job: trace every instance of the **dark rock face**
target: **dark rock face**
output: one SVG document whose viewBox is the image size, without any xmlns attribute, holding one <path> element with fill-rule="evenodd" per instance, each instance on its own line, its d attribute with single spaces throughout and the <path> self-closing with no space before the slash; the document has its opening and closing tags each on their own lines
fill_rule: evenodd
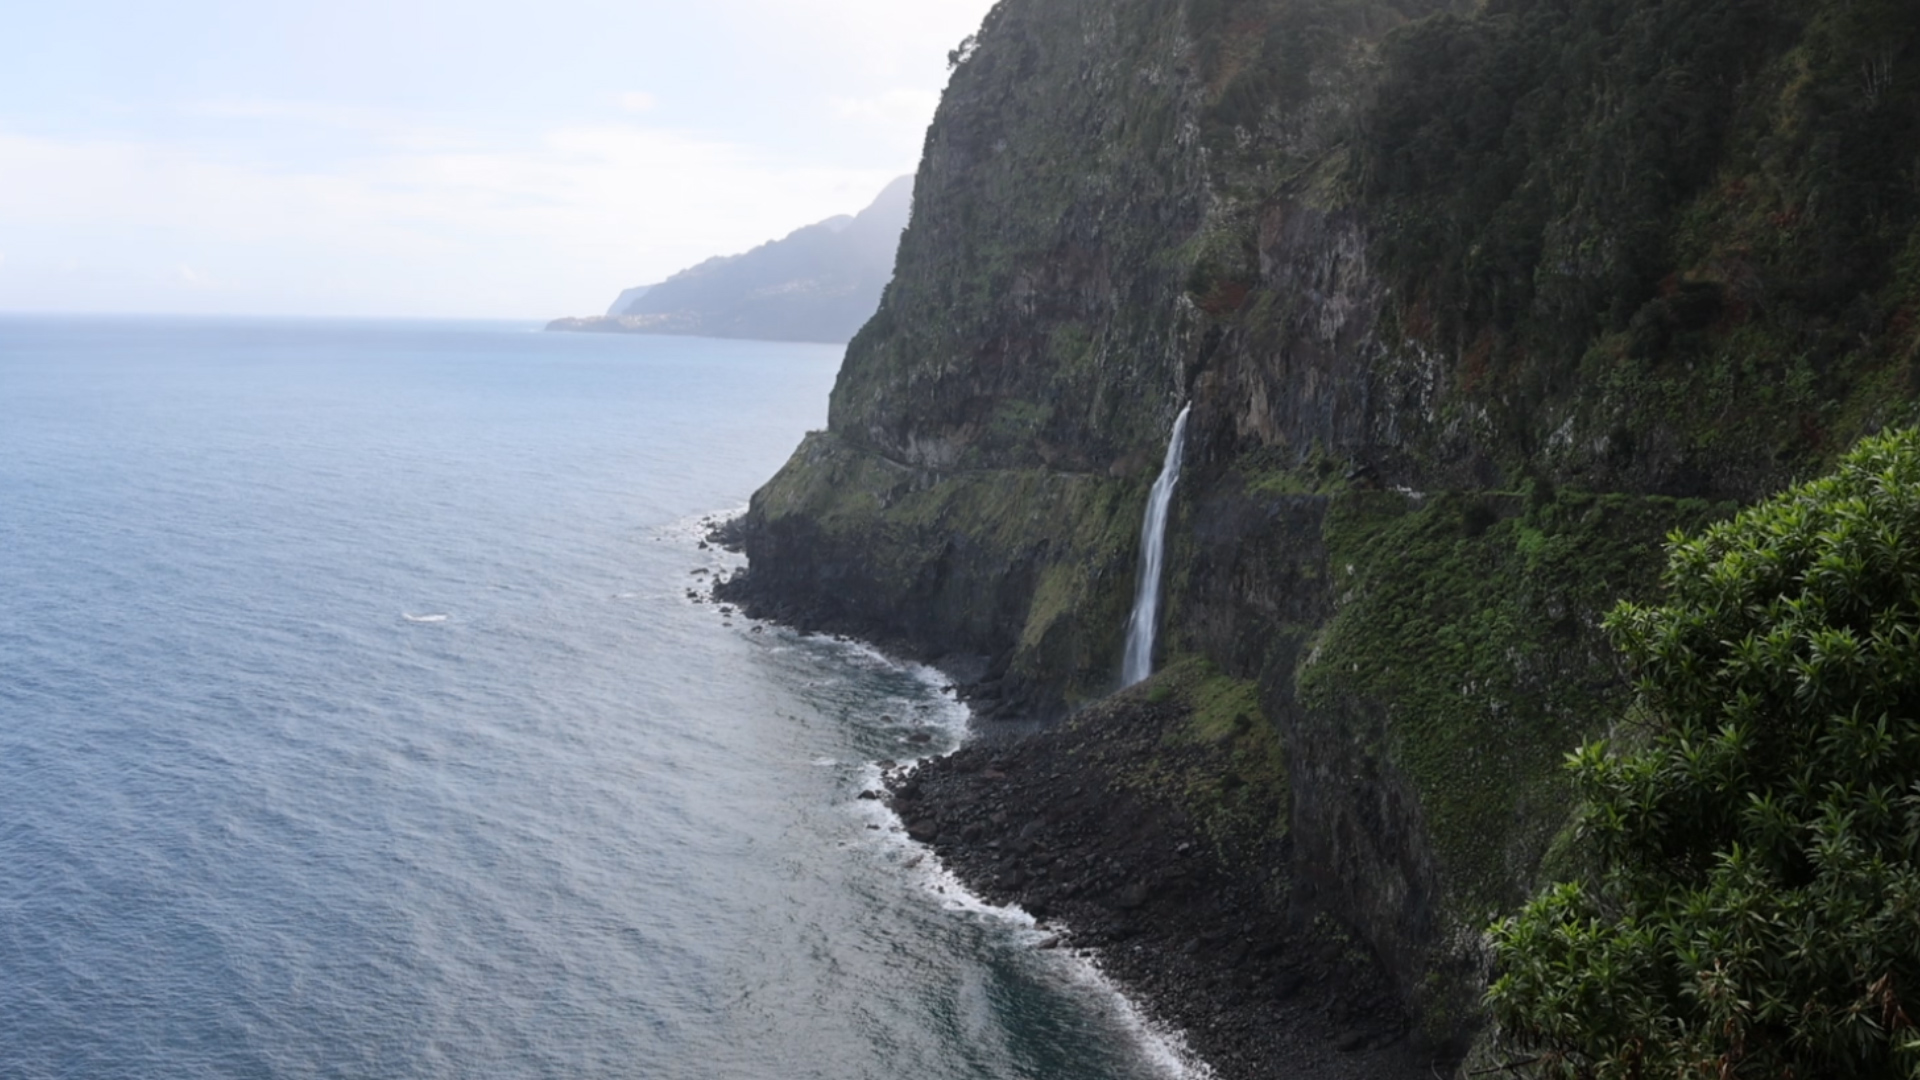
<svg viewBox="0 0 1920 1080">
<path fill-rule="evenodd" d="M 915 218 L 881 309 L 853 343 L 831 403 L 830 431 L 853 446 L 919 469 L 1039 466 L 1095 474 L 1149 470 L 1185 391 L 1181 361 L 1191 327 L 1178 308 L 1180 267 L 1159 259 L 1173 237 L 1190 235 L 1205 219 L 1200 147 L 1169 136 L 1191 109 L 1193 74 L 1180 60 L 1180 16 L 1171 6 L 1066 1 L 1001 5 L 990 16 L 972 56 L 954 72 L 916 180 Z"/>
<path fill-rule="evenodd" d="M 752 567 L 719 591 L 758 614 L 877 639 L 919 657 L 984 657 L 966 680 L 983 715 L 1047 720 L 1093 714 L 1116 683 L 1143 504 L 1175 413 L 1191 400 L 1187 463 L 1170 523 L 1164 662 L 1206 664 L 1254 696 L 1208 723 L 1244 716 L 1280 748 L 1256 762 L 1224 760 L 1183 786 L 1086 782 L 1084 802 L 1025 787 L 993 813 L 946 829 L 937 804 L 975 797 L 927 782 L 933 841 L 965 863 L 1037 806 L 1077 845 L 1105 818 L 1175 821 L 1196 790 L 1274 791 L 1285 844 L 1240 846 L 1215 860 L 1223 891 L 1285 889 L 1265 907 L 1284 937 L 1330 921 L 1352 936 L 1413 1024 L 1407 1044 L 1450 1049 L 1473 1037 L 1485 974 L 1480 931 L 1532 891 L 1570 804 L 1560 756 L 1617 718 L 1627 685 L 1598 626 L 1614 601 L 1655 591 L 1662 538 L 1822 465 L 1861 433 L 1919 418 L 1920 278 L 1897 253 L 1920 250 L 1920 188 L 1816 132 L 1877 132 L 1880 146 L 1920 139 L 1920 79 L 1907 72 L 1863 96 L 1852 57 L 1920 43 L 1920 7 L 1876 0 L 1691 5 L 1632 0 L 1471 4 L 1434 0 L 1004 0 L 953 77 L 929 137 L 893 284 L 849 348 L 825 431 L 811 434 L 732 531 Z M 1101 918 L 1175 923 L 1205 898 L 1150 884 L 1100 897 Z M 1057 871 L 1019 862 L 968 872 L 1043 906 L 1094 901 L 1059 895 Z M 1022 758 L 1051 755 L 1072 736 L 1039 735 Z M 1262 966 L 1202 951 L 1257 978 Z"/>
<path fill-rule="evenodd" d="M 996 902 L 1013 903 L 1061 927 L 1053 946 L 1097 949 L 1103 968 L 1144 996 L 1158 1018 L 1176 1026 L 1224 1080 L 1255 1078 L 1423 1078 L 1444 1049 L 1425 1045 L 1363 945 L 1330 923 L 1301 922 L 1289 908 L 1292 894 L 1284 875 L 1286 839 L 1262 828 L 1220 831 L 1207 815 L 1170 806 L 1129 776 L 1137 763 L 1152 760 L 1179 772 L 1217 768 L 1222 747 L 1196 744 L 1168 747 L 1192 717 L 1177 698 L 1156 704 L 1135 693 L 1089 709 L 1050 735 L 978 744 L 889 780 L 894 807 L 968 885 Z M 1277 821 L 1285 812 L 1278 800 L 1268 798 L 1247 821 Z M 1269 869 L 1263 878 L 1246 873 L 1250 854 Z"/>
</svg>

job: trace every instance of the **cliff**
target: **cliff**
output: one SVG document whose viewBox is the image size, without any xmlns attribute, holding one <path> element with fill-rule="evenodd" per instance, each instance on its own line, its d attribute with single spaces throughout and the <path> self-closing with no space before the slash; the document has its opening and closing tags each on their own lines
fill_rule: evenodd
<svg viewBox="0 0 1920 1080">
<path fill-rule="evenodd" d="M 839 343 L 847 341 L 873 313 L 892 271 L 896 248 L 911 207 L 912 179 L 904 176 L 886 187 L 873 203 L 856 215 L 841 215 L 805 227 L 742 254 L 713 257 L 658 284 L 624 290 L 603 317 L 563 318 L 548 324 L 548 330 L 677 334 L 698 336 Z"/>
<path fill-rule="evenodd" d="M 752 563 L 728 594 L 799 624 L 869 635 L 926 657 L 980 658 L 971 691 L 983 717 L 1072 718 L 1006 755 L 1094 754 L 1099 715 L 1160 724 L 1159 747 L 1207 746 L 1205 755 L 1150 751 L 1084 781 L 1158 811 L 1295 935 L 1333 934 L 1390 986 L 1406 1030 L 1359 1040 L 1456 1062 L 1478 1030 L 1483 928 L 1550 874 L 1569 803 L 1561 755 L 1617 720 L 1626 687 L 1597 622 L 1611 602 L 1654 590 L 1661 538 L 1822 467 L 1861 434 L 1917 418 L 1920 290 L 1920 72 L 1913 60 L 1920 7 L 1886 0 L 1002 0 L 951 79 L 928 139 L 892 284 L 849 348 L 824 431 L 810 435 L 734 530 Z M 1143 504 L 1175 412 L 1192 401 L 1186 468 L 1174 506 L 1161 680 L 1104 702 L 1115 688 Z M 1224 725 L 1182 684 L 1198 671 L 1243 699 Z M 1023 872 L 988 891 L 1045 905 L 1061 891 Z M 1124 910 L 1123 885 L 1086 875 L 1072 899 Z M 1241 1063 L 1229 1075 L 1289 1075 L 1280 1064 Z M 968 840 L 955 833 L 942 850 L 965 863 Z"/>
</svg>

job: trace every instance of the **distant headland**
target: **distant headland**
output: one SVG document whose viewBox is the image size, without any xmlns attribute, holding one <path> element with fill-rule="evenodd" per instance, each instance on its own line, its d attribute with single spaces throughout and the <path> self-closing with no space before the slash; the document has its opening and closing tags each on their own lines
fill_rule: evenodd
<svg viewBox="0 0 1920 1080">
<path fill-rule="evenodd" d="M 913 178 L 901 177 L 887 186 L 870 206 L 856 215 L 837 215 L 740 254 L 711 258 L 654 285 L 625 289 L 604 315 L 554 319 L 545 329 L 559 331 L 672 334 L 732 338 L 840 343 L 847 342 L 876 309 L 892 271 L 901 232 L 907 224 L 912 198 Z"/>
</svg>

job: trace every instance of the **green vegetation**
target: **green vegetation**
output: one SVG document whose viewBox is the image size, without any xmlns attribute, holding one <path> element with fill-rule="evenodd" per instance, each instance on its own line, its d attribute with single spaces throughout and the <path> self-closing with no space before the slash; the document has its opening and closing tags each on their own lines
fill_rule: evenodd
<svg viewBox="0 0 1920 1080">
<path fill-rule="evenodd" d="M 1288 794 L 1286 760 L 1280 737 L 1260 708 L 1257 683 L 1228 676 L 1209 660 L 1194 656 L 1177 657 L 1132 693 L 1148 704 L 1176 708 L 1180 719 L 1168 726 L 1150 754 L 1111 763 L 1124 782 L 1146 794 L 1182 809 L 1209 839 L 1218 854 L 1231 861 L 1258 858 L 1264 847 L 1285 837 Z"/>
<path fill-rule="evenodd" d="M 1110 689 L 1125 627 L 1146 485 L 1143 481 L 1029 468 L 941 474 L 907 467 L 823 433 L 813 433 L 756 497 L 754 514 L 774 532 L 800 530 L 791 540 L 822 560 L 858 566 L 858 590 L 833 589 L 821 604 L 887 626 L 894 612 L 911 611 L 953 635 L 943 647 L 1012 648 L 1011 670 L 1073 703 Z M 1013 422 L 1037 412 L 1010 406 L 1002 414 Z M 817 578 L 800 584 L 800 589 L 818 588 Z"/>
<path fill-rule="evenodd" d="M 1496 0 L 1474 18 L 1443 17 L 1416 24 L 1390 41 L 1382 106 L 1366 137 L 1368 194 L 1396 212 L 1386 254 L 1403 270 L 1439 271 L 1430 295 L 1438 310 L 1463 309 L 1467 320 L 1511 331 L 1526 322 L 1558 322 L 1575 354 L 1596 329 L 1639 328 L 1657 334 L 1703 326 L 1720 316 L 1726 282 L 1699 280 L 1661 295 L 1659 285 L 1684 255 L 1707 256 L 1681 224 L 1739 214 L 1747 221 L 1713 220 L 1716 242 L 1744 248 L 1774 301 L 1810 308 L 1839 308 L 1884 280 L 1920 209 L 1908 162 L 1870 148 L 1912 144 L 1920 85 L 1909 68 L 1875 64 L 1920 35 L 1920 10 L 1899 0 L 1814 4 L 1761 0 L 1591 0 L 1576 4 Z M 1793 244 L 1796 230 L 1816 244 Z"/>
<path fill-rule="evenodd" d="M 1591 870 L 1550 888 L 1494 932 L 1501 973 L 1488 998 L 1509 1039 L 1541 1053 L 1544 1072 L 1563 1077 L 1912 1077 L 1920 1065 L 1920 771 L 1920 432 L 1867 439 L 1827 478 L 1798 487 L 1669 547 L 1666 601 L 1654 607 L 1622 603 L 1606 626 L 1639 676 L 1638 694 L 1614 742 L 1592 742 L 1568 759 L 1568 772 L 1586 799 L 1575 835 Z"/>
<path fill-rule="evenodd" d="M 1323 447 L 1316 445 L 1309 449 L 1303 460 L 1295 460 L 1298 455 L 1278 447 L 1263 448 L 1241 456 L 1235 464 L 1248 494 L 1271 496 L 1307 494 L 1331 494 L 1346 488 L 1345 465 L 1325 452 Z"/>
<path fill-rule="evenodd" d="M 1334 499 L 1326 530 L 1338 608 L 1300 673 L 1299 696 L 1307 707 L 1337 715 L 1372 706 L 1386 713 L 1375 749 L 1414 785 L 1452 893 L 1449 903 L 1461 919 L 1482 922 L 1513 905 L 1563 817 L 1568 788 L 1557 767 L 1563 750 L 1619 705 L 1625 690 L 1596 634 L 1600 612 L 1622 592 L 1643 593 L 1654 584 L 1659 539 L 1679 522 L 1698 522 L 1716 510 L 1695 500 L 1539 491 L 1509 495 L 1440 495 L 1422 501 L 1393 493 L 1354 493 Z"/>
<path fill-rule="evenodd" d="M 1480 13 L 1420 20 L 1388 38 L 1379 104 L 1365 122 L 1355 166 L 1363 202 L 1378 219 L 1380 268 L 1407 300 L 1396 319 L 1407 335 L 1458 355 L 1457 385 L 1518 431 L 1552 404 L 1578 402 L 1585 428 L 1609 435 L 1603 452 L 1619 467 L 1676 436 L 1690 458 L 1780 463 L 1774 477 L 1825 464 L 1861 431 L 1911 418 L 1919 286 L 1912 262 L 1920 199 L 1910 148 L 1920 139 L 1920 67 L 1897 60 L 1920 39 L 1920 6 L 1901 0 L 1807 3 L 1802 0 L 1491 0 Z M 1535 455 L 1539 444 L 1523 439 L 1512 453 Z"/>
<path fill-rule="evenodd" d="M 1328 90 L 1355 83 L 1368 59 L 1368 43 L 1389 28 L 1447 6 L 1444 0 L 1194 0 L 1186 5 L 1188 26 L 1206 91 L 1201 126 L 1210 143 L 1228 153 L 1243 156 L 1242 164 L 1257 167 L 1277 163 L 1290 174 L 1347 138 L 1353 97 Z"/>
<path fill-rule="evenodd" d="M 1064 5 L 1001 4 L 988 14 L 975 46 L 955 68 L 940 121 L 931 131 L 916 195 L 916 224 L 902 236 L 895 275 L 878 313 L 850 345 L 831 403 L 830 427 L 840 438 L 913 462 L 922 443 L 942 439 L 943 466 L 970 469 L 1039 467 L 1086 473 L 1124 472 L 1158 453 L 1181 399 L 1173 364 L 1181 329 L 1168 322 L 1166 301 L 1177 294 L 1188 268 L 1167 255 L 1200 224 L 1198 213 L 1169 173 L 1183 157 L 1184 84 L 1170 77 L 1141 77 L 1140 58 L 1171 56 L 1179 47 L 1184 15 L 1177 4 L 1070 2 Z M 1230 286 L 1213 303 L 1230 306 L 1236 291 Z"/>
</svg>

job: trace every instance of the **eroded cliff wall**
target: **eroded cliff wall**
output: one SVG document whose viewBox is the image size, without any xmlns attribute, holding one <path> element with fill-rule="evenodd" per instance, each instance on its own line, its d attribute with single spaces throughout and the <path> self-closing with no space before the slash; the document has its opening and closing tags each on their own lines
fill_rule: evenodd
<svg viewBox="0 0 1920 1080">
<path fill-rule="evenodd" d="M 1865 431 L 1913 420 L 1919 379 L 1920 9 L 1897 0 L 1002 0 L 953 76 L 928 139 L 893 284 L 847 353 L 825 431 L 811 435 L 739 524 L 752 569 L 731 593 L 802 624 L 863 633 L 925 655 L 978 654 L 985 712 L 1050 717 L 1114 690 L 1144 499 L 1176 410 L 1193 402 L 1187 469 L 1176 504 L 1164 650 L 1252 684 L 1286 793 L 1286 902 L 1296 919 L 1334 912 L 1367 944 L 1436 1044 L 1471 1029 L 1480 978 L 1479 929 L 1534 887 L 1568 811 L 1560 755 L 1616 720 L 1625 682 L 1597 628 L 1613 600 L 1654 591 L 1660 538 L 1817 468 Z"/>
</svg>

